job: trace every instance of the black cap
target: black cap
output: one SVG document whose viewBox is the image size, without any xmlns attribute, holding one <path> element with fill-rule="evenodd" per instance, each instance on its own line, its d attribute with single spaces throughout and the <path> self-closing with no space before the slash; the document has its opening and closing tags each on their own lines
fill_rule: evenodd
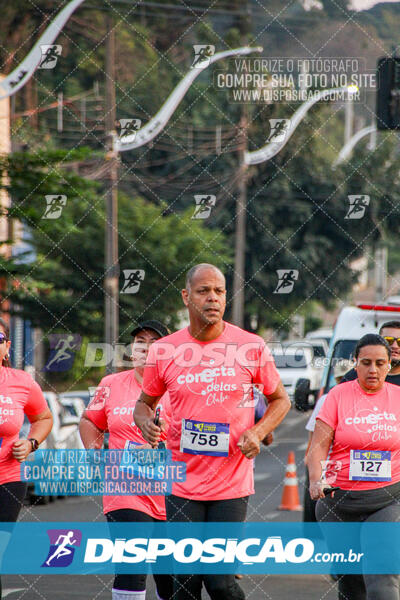
<svg viewBox="0 0 400 600">
<path fill-rule="evenodd" d="M 134 338 L 137 334 L 144 329 L 150 329 L 156 332 L 162 337 L 166 336 L 170 334 L 168 328 L 159 321 L 155 320 L 150 320 L 144 321 L 138 323 L 138 324 L 131 333 Z"/>
</svg>

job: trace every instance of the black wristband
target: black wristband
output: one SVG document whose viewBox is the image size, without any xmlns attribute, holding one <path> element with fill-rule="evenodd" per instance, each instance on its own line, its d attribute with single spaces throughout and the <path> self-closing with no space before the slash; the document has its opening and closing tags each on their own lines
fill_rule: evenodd
<svg viewBox="0 0 400 600">
<path fill-rule="evenodd" d="M 32 452 L 36 451 L 39 447 L 39 442 L 34 438 L 29 438 L 28 441 L 30 441 L 32 446 Z"/>
</svg>

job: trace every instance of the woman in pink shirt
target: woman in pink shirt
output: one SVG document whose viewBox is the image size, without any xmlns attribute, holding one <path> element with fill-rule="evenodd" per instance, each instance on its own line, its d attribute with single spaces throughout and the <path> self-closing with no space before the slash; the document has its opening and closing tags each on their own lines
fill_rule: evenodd
<svg viewBox="0 0 400 600">
<path fill-rule="evenodd" d="M 391 350 L 388 344 L 380 335 L 366 334 L 357 344 L 355 352 L 357 379 L 334 387 L 329 393 L 321 410 L 318 414 L 310 450 L 307 459 L 310 477 L 310 494 L 312 499 L 317 500 L 316 514 L 318 521 L 363 522 L 395 522 L 400 520 L 400 387 L 384 381 L 390 367 Z M 399 575 L 365 575 L 342 575 L 339 580 L 339 599 L 346 600 L 400 600 Z M 327 480 L 341 489 L 325 496 L 323 489 L 327 487 Z M 322 463 L 329 459 L 323 481 Z"/>
<path fill-rule="evenodd" d="M 102 379 L 94 397 L 82 417 L 80 425 L 80 433 L 85 448 L 103 448 L 104 432 L 109 431 L 109 449 L 128 449 L 134 446 L 152 448 L 144 439 L 139 429 L 133 422 L 133 411 L 142 388 L 143 371 L 150 345 L 170 332 L 160 321 L 151 320 L 142 322 L 133 330 L 132 369 L 107 376 Z M 126 495 L 122 496 L 103 496 L 103 508 L 108 522 L 144 522 L 165 521 L 166 517 L 164 496 L 151 496 Z M 146 574 L 116 574 L 112 591 L 112 600 L 144 600 L 146 593 Z M 169 600 L 172 596 L 172 578 L 168 575 L 154 575 L 159 600 Z M 161 403 L 161 426 L 163 430 L 169 420 L 168 395 L 164 394 Z"/>
<path fill-rule="evenodd" d="M 0 522 L 16 522 L 26 494 L 27 483 L 20 481 L 20 465 L 30 453 L 35 451 L 51 431 L 53 421 L 52 416 L 42 392 L 39 386 L 27 372 L 10 368 L 9 353 L 11 344 L 8 324 L 0 317 Z M 19 439 L 19 433 L 23 423 L 25 414 L 31 423 L 28 439 Z M 1 582 L 0 584 L 0 598 L 1 596 Z"/>
</svg>

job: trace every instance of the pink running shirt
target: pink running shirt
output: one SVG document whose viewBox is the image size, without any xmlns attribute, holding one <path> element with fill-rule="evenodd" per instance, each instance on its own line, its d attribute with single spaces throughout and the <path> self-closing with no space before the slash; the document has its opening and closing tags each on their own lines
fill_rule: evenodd
<svg viewBox="0 0 400 600">
<path fill-rule="evenodd" d="M 336 386 L 329 392 L 317 417 L 331 427 L 335 433 L 329 457 L 329 461 L 341 461 L 341 467 L 336 473 L 336 481 L 331 485 L 336 485 L 345 490 L 364 490 L 380 488 L 400 481 L 400 387 L 386 382 L 381 390 L 373 394 L 366 393 L 360 386 L 356 379 Z M 392 481 L 355 481 L 349 479 L 350 450 L 385 451 L 391 451 L 391 469 Z"/>
<path fill-rule="evenodd" d="M 171 418 L 167 441 L 168 448 L 172 450 L 172 460 L 187 462 L 186 482 L 173 483 L 172 494 L 182 497 L 197 500 L 213 500 L 239 498 L 254 493 L 253 461 L 245 458 L 237 445 L 240 435 L 254 425 L 253 384 L 263 384 L 263 394 L 268 395 L 275 391 L 280 380 L 274 361 L 262 338 L 247 332 L 229 323 L 224 322 L 224 332 L 211 342 L 200 342 L 192 337 L 186 328 L 155 342 L 150 349 L 144 373 L 143 391 L 150 396 L 160 396 L 167 390 L 170 398 Z M 229 446 L 226 450 L 227 456 L 211 454 L 212 448 L 207 449 L 208 455 L 187 452 L 187 441 L 181 441 L 183 419 L 185 422 L 185 440 L 193 439 L 186 432 L 189 426 L 199 431 L 214 430 L 226 432 L 229 427 Z"/>
<path fill-rule="evenodd" d="M 2 440 L 0 448 L 0 485 L 9 482 L 20 481 L 21 464 L 12 455 L 12 446 L 19 439 L 19 435 L 24 419 L 24 414 L 35 416 L 49 409 L 40 387 L 27 372 L 2 366 L 0 370 L 0 436 Z"/>
<path fill-rule="evenodd" d="M 91 402 L 86 409 L 85 416 L 89 419 L 100 429 L 104 431 L 109 431 L 109 449 L 124 449 L 125 443 L 129 440 L 141 445 L 146 443 L 139 428 L 133 423 L 133 413 L 136 402 L 141 393 L 141 387 L 135 377 L 133 369 L 119 373 L 108 375 L 102 379 Z M 120 496 L 103 496 L 103 511 L 106 515 L 110 511 L 129 508 L 146 513 L 156 519 L 166 520 L 165 501 L 164 496 L 154 496 L 122 495 Z M 160 416 L 168 422 L 168 395 L 165 395 L 160 402 L 161 410 Z"/>
</svg>

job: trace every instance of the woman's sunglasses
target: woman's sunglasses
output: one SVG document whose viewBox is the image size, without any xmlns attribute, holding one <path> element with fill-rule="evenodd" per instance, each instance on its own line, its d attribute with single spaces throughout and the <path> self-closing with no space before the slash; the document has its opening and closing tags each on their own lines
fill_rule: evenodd
<svg viewBox="0 0 400 600">
<path fill-rule="evenodd" d="M 397 337 L 388 336 L 384 336 L 384 338 L 387 342 L 390 346 L 391 345 L 396 341 L 399 347 L 400 345 L 400 337 L 396 338 Z"/>
<path fill-rule="evenodd" d="M 7 336 L 3 333 L 0 332 L 0 344 L 4 342 L 8 341 Z"/>
</svg>

